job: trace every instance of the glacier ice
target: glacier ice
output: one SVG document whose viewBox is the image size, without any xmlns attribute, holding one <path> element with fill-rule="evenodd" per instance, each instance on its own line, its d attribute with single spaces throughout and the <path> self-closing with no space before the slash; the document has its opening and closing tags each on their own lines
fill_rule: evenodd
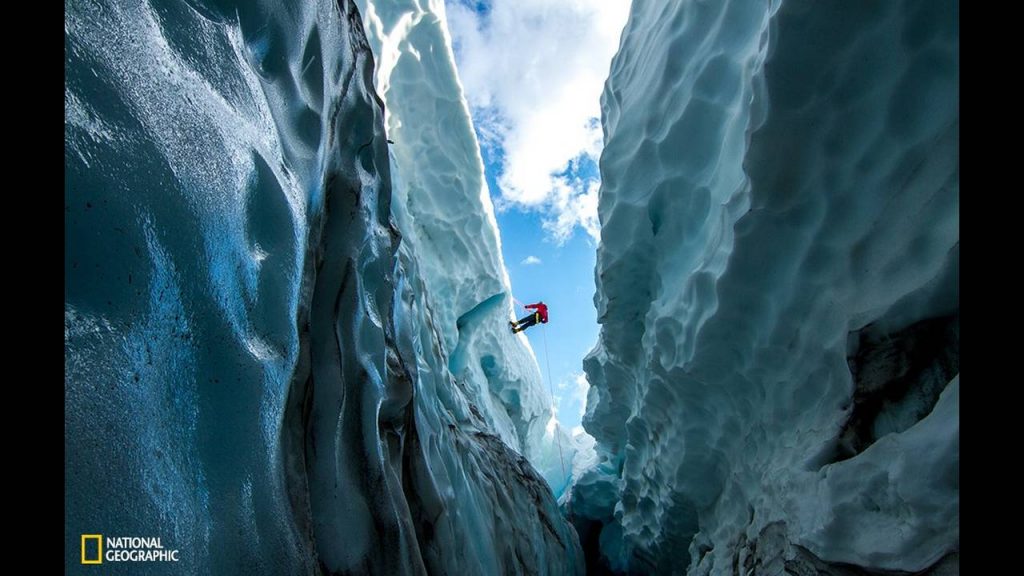
<svg viewBox="0 0 1024 576">
<path fill-rule="evenodd" d="M 514 316 L 509 279 L 502 258 L 496 222 L 468 104 L 457 75 L 443 3 L 412 0 L 357 0 L 372 49 L 377 56 L 375 84 L 386 106 L 388 137 L 393 141 L 392 152 L 395 197 L 394 210 L 418 262 L 424 291 L 451 352 L 450 366 L 453 376 L 472 388 L 482 415 L 507 444 L 524 454 L 546 479 L 557 496 L 562 494 L 568 483 L 576 445 L 561 427 L 546 430 L 553 416 L 551 400 L 526 337 L 507 338 L 507 320 Z"/>
<path fill-rule="evenodd" d="M 602 99 L 605 146 L 601 159 L 600 221 L 602 226 L 596 273 L 600 342 L 583 363 L 591 385 L 584 427 L 595 437 L 600 460 L 577 480 L 571 504 L 590 561 L 600 553 L 608 568 L 646 573 L 730 574 L 825 573 L 847 564 L 873 570 L 916 572 L 959 555 L 958 208 L 958 3 L 954 0 L 889 3 L 703 2 L 634 2 Z"/>
<path fill-rule="evenodd" d="M 582 573 L 584 566 L 636 573 L 844 573 L 849 570 L 914 572 L 957 565 L 959 552 L 958 3 L 694 2 L 635 3 L 602 98 L 604 134 L 596 303 L 602 328 L 599 344 L 583 363 L 591 385 L 584 425 L 593 438 L 548 433 L 551 403 L 526 338 L 509 335 L 510 290 L 476 139 L 456 73 L 441 0 L 274 2 L 103 0 L 65 5 L 65 563 L 76 571 L 81 533 L 157 536 L 183 552 L 180 564 L 154 566 L 156 573 Z"/>
<path fill-rule="evenodd" d="M 154 535 L 182 551 L 180 563 L 152 566 L 154 573 L 308 574 L 313 573 L 580 573 L 584 567 L 575 531 L 562 517 L 549 487 L 524 455 L 536 460 L 555 486 L 566 479 L 552 467 L 552 439 L 543 435 L 551 407 L 529 346 L 503 329 L 509 312 L 508 283 L 472 134 L 452 71 L 446 33 L 431 11 L 404 45 L 443 57 L 397 59 L 387 96 L 390 134 L 384 134 L 385 109 L 375 93 L 372 55 L 358 10 L 352 1 L 274 2 L 104 0 L 65 5 L 65 468 L 65 561 L 68 574 L 78 569 L 80 534 Z M 402 101 L 400 85 L 437 87 L 434 99 Z M 438 163 L 432 171 L 411 161 L 417 153 Z M 438 112 L 418 122 L 417 101 Z M 131 573 L 131 564 L 106 564 L 110 573 Z M 382 3 L 365 7 L 379 19 L 385 11 Z"/>
</svg>

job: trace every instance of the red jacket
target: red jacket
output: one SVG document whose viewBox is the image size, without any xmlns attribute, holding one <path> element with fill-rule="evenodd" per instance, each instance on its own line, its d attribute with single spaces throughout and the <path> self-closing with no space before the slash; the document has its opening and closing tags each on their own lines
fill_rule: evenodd
<svg viewBox="0 0 1024 576">
<path fill-rule="evenodd" d="M 539 302 L 535 304 L 524 305 L 525 309 L 535 309 L 540 316 L 541 323 L 548 323 L 548 308 L 543 302 Z"/>
</svg>

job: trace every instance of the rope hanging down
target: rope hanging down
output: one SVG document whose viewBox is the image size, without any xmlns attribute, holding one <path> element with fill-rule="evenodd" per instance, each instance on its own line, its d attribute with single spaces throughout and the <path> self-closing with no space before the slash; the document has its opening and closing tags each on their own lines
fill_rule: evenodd
<svg viewBox="0 0 1024 576">
<path fill-rule="evenodd" d="M 545 359 L 547 370 L 547 378 L 549 386 L 549 391 L 553 402 L 554 400 L 553 383 L 551 375 L 550 364 L 550 360 L 547 343 L 546 330 L 542 327 L 543 338 L 545 351 Z M 556 417 L 555 422 L 556 428 L 554 433 L 559 452 L 562 475 L 564 479 L 566 474 L 563 451 L 560 439 L 558 432 L 559 428 L 559 424 Z M 525 305 L 512 295 L 512 300 L 525 311 Z"/>
<path fill-rule="evenodd" d="M 545 358 L 547 367 L 549 390 L 553 401 L 554 399 L 553 387 L 550 367 L 550 360 L 547 343 L 546 330 L 542 326 L 542 330 L 545 349 Z M 558 432 L 559 430 L 559 424 L 556 417 L 555 424 L 556 425 L 555 434 L 556 442 L 558 446 L 563 479 L 566 474 L 565 468 L 563 452 Z"/>
<path fill-rule="evenodd" d="M 556 425 L 555 436 L 559 451 L 560 460 L 562 473 L 562 477 L 568 481 L 565 468 L 563 452 L 559 434 L 558 433 L 560 425 L 556 417 L 555 421 Z M 551 391 L 552 399 L 554 399 L 550 366 L 550 362 L 547 343 L 546 333 L 546 329 L 542 328 L 545 350 L 545 358 L 547 366 L 549 387 Z M 572 521 L 571 499 L 567 499 L 566 503 L 567 517 Z"/>
<path fill-rule="evenodd" d="M 551 378 L 551 355 L 548 351 L 548 332 L 542 326 L 541 331 L 544 335 L 544 362 L 548 369 L 548 391 L 551 395 L 551 401 L 554 402 L 555 398 L 555 386 L 554 382 Z M 565 478 L 565 456 L 562 450 L 562 439 L 558 434 L 559 426 L 558 419 L 556 416 L 555 421 L 555 442 L 558 446 L 558 461 L 561 465 L 562 469 L 562 478 Z M 569 520 L 572 520 L 572 506 L 570 499 L 566 504 Z M 525 311 L 527 306 L 521 302 L 513 295 L 511 299 Z M 555 409 L 557 414 L 557 407 Z"/>
</svg>

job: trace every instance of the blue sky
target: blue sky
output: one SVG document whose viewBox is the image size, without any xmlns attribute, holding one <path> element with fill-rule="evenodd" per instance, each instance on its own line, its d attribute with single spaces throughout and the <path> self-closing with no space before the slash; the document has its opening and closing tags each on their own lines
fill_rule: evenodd
<svg viewBox="0 0 1024 576">
<path fill-rule="evenodd" d="M 595 286 L 593 278 L 596 244 L 584 231 L 577 229 L 568 240 L 560 245 L 543 228 L 544 214 L 539 211 L 512 208 L 496 213 L 502 239 L 502 251 L 516 298 L 525 304 L 543 300 L 549 307 L 550 323 L 524 331 L 536 354 L 543 377 L 547 380 L 549 362 L 559 422 L 567 431 L 579 426 L 585 401 L 581 361 L 597 341 L 598 327 L 593 300 Z M 490 189 L 493 197 L 499 188 L 496 181 L 501 165 L 492 159 L 497 151 L 484 146 L 482 150 Z M 522 318 L 522 309 L 516 312 Z"/>
<path fill-rule="evenodd" d="M 502 239 L 502 251 L 516 298 L 526 304 L 542 299 L 550 308 L 551 323 L 525 331 L 547 380 L 549 364 L 559 422 L 567 431 L 578 427 L 585 401 L 586 386 L 581 361 L 597 342 L 598 328 L 593 302 L 595 253 L 599 232 L 597 219 L 598 161 L 602 144 L 599 98 L 628 12 L 629 0 L 576 0 L 567 3 L 548 0 L 446 0 L 446 10 L 461 81 L 473 117 Z"/>
</svg>

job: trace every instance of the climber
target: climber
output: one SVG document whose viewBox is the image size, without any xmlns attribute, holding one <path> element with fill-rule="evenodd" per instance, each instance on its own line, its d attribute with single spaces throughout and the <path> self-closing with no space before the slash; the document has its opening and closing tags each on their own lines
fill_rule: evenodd
<svg viewBox="0 0 1024 576">
<path fill-rule="evenodd" d="M 526 305 L 523 308 L 536 310 L 537 311 L 515 322 L 510 321 L 513 333 L 517 333 L 522 331 L 529 327 L 539 323 L 548 323 L 548 307 L 541 301 L 537 302 L 539 303 Z"/>
</svg>

